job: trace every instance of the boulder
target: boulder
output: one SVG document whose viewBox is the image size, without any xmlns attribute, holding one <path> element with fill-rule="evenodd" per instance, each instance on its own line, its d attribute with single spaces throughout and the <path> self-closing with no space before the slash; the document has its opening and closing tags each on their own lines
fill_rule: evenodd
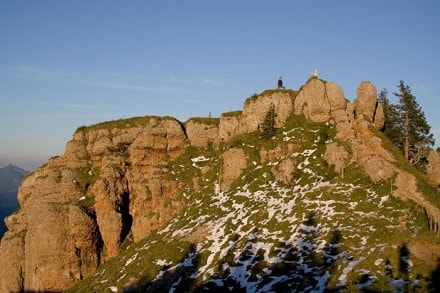
<svg viewBox="0 0 440 293">
<path fill-rule="evenodd" d="M 340 173 L 342 173 L 348 162 L 347 162 L 349 158 L 349 154 L 346 149 L 342 146 L 339 146 L 335 143 L 328 143 L 330 144 L 326 145 L 326 150 L 324 154 L 324 158 L 330 166 L 333 165 L 334 167 L 335 172 Z"/>
<path fill-rule="evenodd" d="M 325 95 L 328 99 L 330 107 L 330 114 L 333 118 L 335 116 L 342 111 L 345 111 L 347 108 L 347 101 L 345 98 L 344 92 L 340 86 L 334 82 L 329 82 L 325 83 Z"/>
<path fill-rule="evenodd" d="M 222 158 L 221 180 L 220 185 L 220 190 L 224 191 L 230 188 L 231 185 L 235 180 L 239 178 L 243 171 L 247 166 L 247 161 L 246 154 L 243 149 L 239 148 L 231 148 L 223 153 Z"/>
<path fill-rule="evenodd" d="M 292 159 L 288 158 L 282 160 L 276 165 L 271 168 L 271 172 L 274 176 L 276 180 L 282 182 L 287 185 L 287 184 L 291 184 L 293 180 L 293 173 L 295 169 L 295 165 Z"/>
<path fill-rule="evenodd" d="M 330 102 L 326 94 L 326 89 L 325 82 L 316 78 L 312 78 L 311 80 L 304 85 L 295 100 L 294 108 L 294 112 L 297 116 L 302 114 L 308 119 L 310 119 L 316 122 L 324 122 L 330 120 Z M 338 104 L 339 98 L 335 98 L 334 102 Z M 331 86 L 332 90 L 335 90 L 335 87 Z"/>
<path fill-rule="evenodd" d="M 372 83 L 368 81 L 363 81 L 359 86 L 357 90 L 357 98 L 353 101 L 354 108 L 354 112 L 357 119 L 364 119 L 371 123 L 374 121 L 374 115 L 376 111 L 377 103 L 377 91 L 375 87 Z"/>
</svg>

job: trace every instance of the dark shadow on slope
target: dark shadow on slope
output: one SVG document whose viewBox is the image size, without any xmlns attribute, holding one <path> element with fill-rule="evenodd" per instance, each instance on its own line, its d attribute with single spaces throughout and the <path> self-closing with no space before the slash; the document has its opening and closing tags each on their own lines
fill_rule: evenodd
<svg viewBox="0 0 440 293">
<path fill-rule="evenodd" d="M 259 244 L 257 231 L 251 234 L 245 246 L 241 251 L 237 251 L 238 238 L 231 236 L 231 244 L 224 258 L 217 268 L 217 274 L 210 280 L 194 288 L 191 292 L 246 292 L 253 291 L 268 292 L 296 292 L 316 290 L 325 290 L 330 291 L 334 288 L 328 288 L 327 283 L 335 269 L 335 262 L 341 257 L 340 246 L 342 235 L 338 229 L 330 233 L 328 245 L 322 250 L 318 248 L 318 242 L 319 230 L 316 213 L 312 212 L 308 216 L 302 227 L 303 235 L 295 245 L 281 241 L 264 251 Z M 265 260 L 265 254 L 270 258 Z"/>
<path fill-rule="evenodd" d="M 237 258 L 237 245 L 240 240 L 239 234 L 232 234 L 229 240 L 229 247 L 225 256 L 219 263 L 217 270 L 210 280 L 207 281 L 192 288 L 191 292 L 249 292 L 243 285 L 243 280 L 254 280 L 259 277 L 260 266 L 260 262 L 264 260 L 263 250 L 255 251 L 255 244 L 257 241 L 258 234 L 255 230 L 249 237 L 244 250 L 242 250 Z"/>
<path fill-rule="evenodd" d="M 387 258 L 385 262 L 385 275 L 389 277 L 390 279 L 393 278 L 393 271 L 391 263 L 391 261 Z"/>
<path fill-rule="evenodd" d="M 334 230 L 330 233 L 328 242 L 324 249 L 320 250 L 318 245 L 319 237 L 319 228 L 316 212 L 311 212 L 304 224 L 304 233 L 303 242 L 296 246 L 281 243 L 276 250 L 285 252 L 281 254 L 278 254 L 280 262 L 273 264 L 269 267 L 272 272 L 268 278 L 274 280 L 279 277 L 279 281 L 275 283 L 268 289 L 277 292 L 289 292 L 316 291 L 332 291 L 340 289 L 335 286 L 330 284 L 331 277 L 335 272 L 337 268 L 335 263 L 341 256 L 340 246 L 343 238 L 340 230 Z M 264 288 L 262 285 L 259 289 Z"/>
<path fill-rule="evenodd" d="M 193 291 L 195 279 L 191 277 L 198 270 L 199 266 L 199 256 L 196 252 L 196 248 L 195 244 L 192 244 L 189 251 L 185 257 L 179 261 L 177 266 L 171 270 L 166 266 L 162 268 L 162 274 L 159 279 L 154 280 L 141 288 L 142 290 L 139 291 L 138 289 L 130 291 L 126 289 L 122 291 L 125 292 L 168 292 L 172 290 L 176 292 L 191 292 Z"/>
<path fill-rule="evenodd" d="M 343 239 L 342 232 L 336 228 L 335 230 L 331 231 L 330 238 L 324 250 L 323 256 L 324 260 L 324 264 L 322 268 L 322 273 L 324 274 L 328 273 L 330 276 L 326 284 L 326 291 L 335 291 L 339 289 L 336 285 L 336 280 L 332 280 L 332 276 L 337 272 L 337 267 L 336 263 L 341 257 L 342 252 L 340 248 Z"/>
<path fill-rule="evenodd" d="M 410 275 L 410 252 L 405 242 L 398 249 L 399 256 L 397 265 L 393 266 L 389 258 L 386 259 L 384 273 L 383 275 L 378 275 L 373 278 L 368 274 L 363 275 L 356 283 L 360 285 L 366 285 L 363 289 L 364 292 L 392 292 L 396 291 L 403 292 L 422 292 L 425 288 L 418 282 L 421 280 L 421 276 L 417 276 L 416 279 L 411 280 Z M 440 263 L 436 270 L 432 273 L 431 278 L 430 290 L 433 292 L 440 292 L 440 286 L 438 285 L 440 281 Z"/>
<path fill-rule="evenodd" d="M 321 238 L 316 213 L 310 213 L 304 222 L 301 231 L 302 236 L 292 243 L 281 241 L 268 248 L 268 243 L 262 246 L 265 241 L 259 241 L 259 233 L 255 230 L 249 234 L 246 240 L 235 234 L 229 237 L 227 252 L 218 264 L 213 275 L 205 282 L 196 284 L 194 277 L 200 266 L 200 256 L 196 254 L 194 245 L 185 258 L 180 261 L 181 264 L 172 270 L 165 267 L 160 277 L 142 288 L 144 292 L 167 292 L 171 290 L 178 292 L 249 292 L 253 291 L 268 292 L 296 292 L 317 290 L 322 291 L 336 291 L 335 285 L 329 286 L 329 282 L 336 269 L 336 261 L 340 259 L 342 254 L 340 248 L 343 237 L 341 231 L 336 229 L 329 234 L 327 244 L 323 249 L 319 249 Z"/>
<path fill-rule="evenodd" d="M 432 273 L 430 277 L 430 284 L 429 286 L 430 292 L 440 292 L 440 259 L 438 259 L 437 262 L 437 266 L 435 270 Z"/>
<path fill-rule="evenodd" d="M 403 243 L 399 250 L 399 276 L 404 279 L 407 279 L 409 274 L 409 268 L 410 264 L 409 261 L 409 257 L 410 253 L 406 243 Z"/>
</svg>

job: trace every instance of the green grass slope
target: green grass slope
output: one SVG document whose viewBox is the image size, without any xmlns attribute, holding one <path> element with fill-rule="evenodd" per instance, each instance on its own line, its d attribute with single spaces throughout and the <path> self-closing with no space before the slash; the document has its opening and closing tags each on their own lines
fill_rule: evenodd
<svg viewBox="0 0 440 293">
<path fill-rule="evenodd" d="M 336 174 L 323 159 L 326 143 L 334 139 L 335 131 L 331 125 L 306 121 L 302 117 L 292 116 L 274 138 L 269 140 L 261 139 L 260 133 L 245 134 L 217 147 L 201 148 L 188 147 L 184 154 L 170 165 L 173 171 L 171 176 L 188 184 L 183 195 L 188 204 L 173 220 L 138 243 L 126 242 L 119 256 L 99 267 L 94 275 L 76 284 L 66 292 L 188 292 L 223 291 L 254 292 L 369 291 L 389 292 L 395 289 L 405 291 L 425 291 L 435 289 L 439 271 L 432 257 L 438 249 L 438 237 L 429 231 L 423 211 L 415 203 L 392 198 L 390 183 L 374 183 L 355 165 L 348 165 L 343 175 Z M 289 156 L 296 163 L 292 184 L 284 184 L 275 180 L 270 170 L 279 162 L 271 161 L 262 164 L 259 155 L 261 149 L 270 150 L 293 142 L 301 147 Z M 219 178 L 222 152 L 231 147 L 241 148 L 247 153 L 248 167 L 227 192 L 219 192 Z M 197 191 L 191 186 L 194 177 L 202 183 Z M 430 257 L 424 257 L 425 251 Z M 430 194 L 431 199 L 437 194 Z"/>
</svg>

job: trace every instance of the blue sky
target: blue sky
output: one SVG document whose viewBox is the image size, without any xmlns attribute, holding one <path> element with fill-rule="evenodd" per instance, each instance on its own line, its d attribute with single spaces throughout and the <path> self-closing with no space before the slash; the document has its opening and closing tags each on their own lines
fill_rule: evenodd
<svg viewBox="0 0 440 293">
<path fill-rule="evenodd" d="M 50 157 L 63 154 L 66 142 L 70 140 L 77 127 L 104 121 L 146 115 L 172 116 L 184 122 L 190 117 L 211 115 L 217 117 L 224 112 L 242 109 L 243 103 L 248 96 L 276 86 L 277 76 L 282 75 L 286 88 L 298 89 L 317 67 L 322 79 L 339 83 L 350 102 L 354 100 L 357 87 L 362 81 L 369 80 L 380 90 L 386 87 L 392 100 L 399 80 L 403 80 L 412 90 L 424 112 L 436 139 L 436 146 L 440 146 L 440 33 L 440 1 L 319 1 L 196 1 L 192 0 L 182 1 L 66 1 L 0 0 L 0 167 L 12 163 L 31 170 L 44 163 Z"/>
</svg>

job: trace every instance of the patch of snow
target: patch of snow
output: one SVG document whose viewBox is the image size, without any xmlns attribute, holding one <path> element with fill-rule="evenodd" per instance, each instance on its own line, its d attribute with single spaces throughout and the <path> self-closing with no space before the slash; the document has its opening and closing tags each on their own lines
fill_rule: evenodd
<svg viewBox="0 0 440 293">
<path fill-rule="evenodd" d="M 348 273 L 349 273 L 353 270 L 354 266 L 361 262 L 364 259 L 360 259 L 358 260 L 354 260 L 349 262 L 347 266 L 343 269 L 342 273 L 339 277 L 338 279 L 339 283 L 338 285 L 341 286 L 345 285 L 347 281 L 347 277 Z"/>
<path fill-rule="evenodd" d="M 196 162 L 200 162 L 209 161 L 210 159 L 211 158 L 207 158 L 204 156 L 198 156 L 200 157 L 192 158 L 191 161 L 195 163 Z"/>
<path fill-rule="evenodd" d="M 118 288 L 116 286 L 112 286 L 108 288 L 113 292 L 118 292 Z"/>
<path fill-rule="evenodd" d="M 389 195 L 387 195 L 382 197 L 381 196 L 380 204 L 379 202 L 379 207 L 383 207 L 383 204 L 389 199 Z"/>
<path fill-rule="evenodd" d="M 131 263 L 137 258 L 138 254 L 137 252 L 136 254 L 135 254 L 126 261 L 125 266 L 127 266 Z"/>
<path fill-rule="evenodd" d="M 326 285 L 331 276 L 332 275 L 328 272 L 330 271 L 326 271 L 323 276 L 315 277 L 314 277 L 317 282 L 318 282 L 316 286 L 315 285 L 315 290 L 310 291 L 312 292 L 324 292 L 326 288 Z"/>
<path fill-rule="evenodd" d="M 172 263 L 168 261 L 161 259 L 157 259 L 154 263 L 157 265 L 164 267 L 166 266 L 170 266 Z"/>
<path fill-rule="evenodd" d="M 117 282 L 120 282 L 126 275 L 127 274 L 122 272 L 124 271 L 122 270 L 119 271 L 123 274 L 118 278 Z"/>
<path fill-rule="evenodd" d="M 202 168 L 197 165 L 198 162 L 203 162 L 211 160 L 210 158 L 206 158 L 205 156 L 198 156 L 200 157 L 192 158 L 191 159 L 192 163 L 193 162 L 192 166 L 199 169 Z"/>
<path fill-rule="evenodd" d="M 383 259 L 377 259 L 374 263 L 374 265 L 378 266 L 379 265 L 383 262 Z"/>
<path fill-rule="evenodd" d="M 361 240 L 361 245 L 364 246 L 367 244 L 367 241 L 369 237 L 367 236 L 365 236 L 361 238 L 362 242 Z"/>
</svg>

